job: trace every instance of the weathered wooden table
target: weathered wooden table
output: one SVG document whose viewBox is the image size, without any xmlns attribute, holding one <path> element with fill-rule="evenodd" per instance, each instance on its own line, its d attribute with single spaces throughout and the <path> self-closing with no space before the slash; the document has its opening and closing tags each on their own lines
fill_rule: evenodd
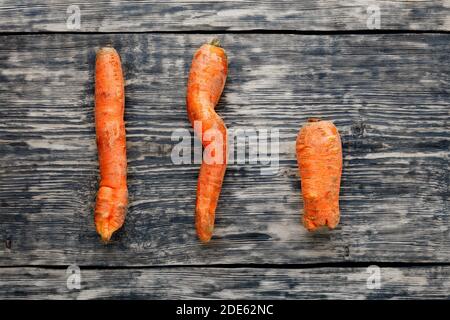
<svg viewBox="0 0 450 320">
<path fill-rule="evenodd" d="M 267 1 L 180 1 L 106 2 L 76 1 L 81 14 L 79 29 L 76 21 L 77 8 L 66 1 L 24 1 L 2 0 L 0 10 L 0 298 L 391 298 L 450 298 L 449 146 L 450 1 Z M 279 169 L 274 175 L 260 175 L 261 164 L 231 164 L 228 168 L 217 213 L 215 236 L 209 245 L 203 245 L 196 239 L 193 216 L 198 165 L 174 165 L 170 156 L 175 143 L 170 136 L 176 128 L 190 129 L 185 108 L 185 91 L 188 69 L 196 47 L 218 35 L 229 56 L 229 77 L 218 109 L 229 128 L 274 128 L 280 130 Z M 130 203 L 126 224 L 108 246 L 101 243 L 93 225 L 93 207 L 98 181 L 98 167 L 93 120 L 93 70 L 96 49 L 107 44 L 115 46 L 122 56 L 126 81 L 126 114 Z M 309 234 L 299 225 L 302 205 L 295 153 L 295 139 L 299 126 L 310 116 L 333 120 L 340 130 L 343 140 L 344 162 L 341 203 L 341 223 L 335 231 Z M 74 264 L 81 268 L 81 289 L 67 287 L 67 266 Z M 368 265 L 379 266 L 380 284 L 372 281 L 378 273 Z"/>
</svg>

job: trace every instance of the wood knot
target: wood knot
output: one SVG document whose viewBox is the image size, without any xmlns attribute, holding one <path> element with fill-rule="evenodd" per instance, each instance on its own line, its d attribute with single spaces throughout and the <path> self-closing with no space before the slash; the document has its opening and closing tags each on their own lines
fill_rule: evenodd
<svg viewBox="0 0 450 320">
<path fill-rule="evenodd" d="M 344 255 L 345 257 L 349 257 L 350 255 L 350 249 L 348 245 L 347 244 L 344 248 Z"/>
<path fill-rule="evenodd" d="M 351 129 L 352 135 L 356 137 L 363 137 L 365 132 L 366 126 L 364 122 L 365 121 L 358 121 L 353 124 L 352 123 Z"/>
</svg>

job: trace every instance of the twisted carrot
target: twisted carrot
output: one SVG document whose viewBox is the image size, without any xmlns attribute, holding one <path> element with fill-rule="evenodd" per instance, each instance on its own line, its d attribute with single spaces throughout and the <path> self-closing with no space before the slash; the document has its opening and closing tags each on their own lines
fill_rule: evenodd
<svg viewBox="0 0 450 320">
<path fill-rule="evenodd" d="M 196 213 L 196 228 L 199 239 L 204 242 L 208 242 L 211 239 L 214 227 L 215 213 L 226 169 L 227 161 L 227 130 L 223 121 L 214 110 L 221 96 L 225 83 L 227 75 L 227 58 L 224 50 L 219 47 L 218 41 L 214 40 L 211 44 L 204 44 L 195 54 L 193 58 L 188 81 L 187 90 L 187 110 L 189 119 L 192 125 L 195 129 L 197 127 L 193 124 L 198 121 L 201 125 L 201 132 L 198 128 L 196 134 L 202 137 L 202 144 L 205 149 L 213 142 L 206 136 L 208 131 L 214 130 L 220 134 L 223 142 L 220 144 L 216 144 L 216 152 L 222 152 L 222 159 L 221 163 L 208 163 L 203 159 L 200 170 L 197 188 Z"/>
</svg>

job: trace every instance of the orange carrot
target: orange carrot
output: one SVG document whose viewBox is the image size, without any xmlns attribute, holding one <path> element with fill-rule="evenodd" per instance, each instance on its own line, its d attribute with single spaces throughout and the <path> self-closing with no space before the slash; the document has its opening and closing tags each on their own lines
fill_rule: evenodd
<svg viewBox="0 0 450 320">
<path fill-rule="evenodd" d="M 222 139 L 222 144 L 216 143 L 216 152 L 222 152 L 222 161 L 217 161 L 217 163 L 208 163 L 203 159 L 200 170 L 197 188 L 196 213 L 196 228 L 199 239 L 204 242 L 208 242 L 211 239 L 214 227 L 215 213 L 226 169 L 227 159 L 227 130 L 223 121 L 214 110 L 221 96 L 225 83 L 227 75 L 227 58 L 224 50 L 220 48 L 217 40 L 213 40 L 210 44 L 204 44 L 195 54 L 193 58 L 188 81 L 187 90 L 187 109 L 189 120 L 196 130 L 197 136 L 202 136 L 202 144 L 205 149 L 213 142 L 204 134 L 212 129 L 218 132 Z M 201 130 L 194 125 L 194 121 L 201 124 Z"/>
<path fill-rule="evenodd" d="M 124 118 L 124 82 L 120 57 L 114 48 L 102 48 L 97 52 L 95 74 L 95 121 L 100 171 L 100 183 L 95 210 L 95 221 L 97 232 L 101 235 L 102 241 L 108 242 L 112 234 L 123 225 L 128 201 L 126 145 Z"/>
<path fill-rule="evenodd" d="M 342 149 L 340 137 L 337 129 L 334 124 L 328 121 L 322 121 L 318 119 L 309 119 L 307 124 L 302 127 L 299 132 L 296 143 L 296 150 L 300 176 L 301 176 L 301 185 L 304 202 L 303 224 L 309 231 L 313 231 L 317 228 L 323 226 L 328 226 L 329 230 L 335 228 L 338 223 L 340 218 L 339 209 L 339 197 L 340 183 L 342 168 Z"/>
</svg>

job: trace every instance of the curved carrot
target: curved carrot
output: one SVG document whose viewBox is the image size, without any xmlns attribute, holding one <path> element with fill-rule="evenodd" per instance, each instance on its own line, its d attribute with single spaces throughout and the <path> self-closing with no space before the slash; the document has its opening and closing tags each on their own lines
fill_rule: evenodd
<svg viewBox="0 0 450 320">
<path fill-rule="evenodd" d="M 216 113 L 214 109 L 218 102 L 222 93 L 225 83 L 227 75 L 227 58 L 224 50 L 220 48 L 217 39 L 209 44 L 204 44 L 198 49 L 193 58 L 188 81 L 187 90 L 187 109 L 189 120 L 196 130 L 197 136 L 201 137 L 203 147 L 207 148 L 212 142 L 207 133 L 213 130 L 222 136 L 222 144 L 216 144 L 216 152 L 222 152 L 222 161 L 217 161 L 217 163 L 208 163 L 203 159 L 200 170 L 197 188 L 196 213 L 196 228 L 199 239 L 204 242 L 208 242 L 211 238 L 214 226 L 215 212 L 221 190 L 227 162 L 227 130 L 223 121 Z M 201 124 L 201 130 L 194 123 Z"/>
<path fill-rule="evenodd" d="M 310 232 L 321 226 L 328 226 L 329 229 L 334 229 L 339 222 L 339 197 L 340 183 L 342 168 L 342 149 L 340 137 L 337 129 L 334 124 L 328 121 L 322 121 L 318 119 L 309 119 L 307 124 L 302 127 L 299 132 L 296 143 L 296 150 L 304 202 L 304 207 L 303 224 Z"/>
<path fill-rule="evenodd" d="M 95 74 L 95 121 L 100 172 L 100 183 L 95 210 L 95 220 L 96 228 L 103 241 L 109 241 L 113 233 L 123 225 L 128 201 L 127 178 L 126 142 L 124 120 L 124 82 L 120 57 L 114 48 L 102 48 L 97 52 Z"/>
</svg>

